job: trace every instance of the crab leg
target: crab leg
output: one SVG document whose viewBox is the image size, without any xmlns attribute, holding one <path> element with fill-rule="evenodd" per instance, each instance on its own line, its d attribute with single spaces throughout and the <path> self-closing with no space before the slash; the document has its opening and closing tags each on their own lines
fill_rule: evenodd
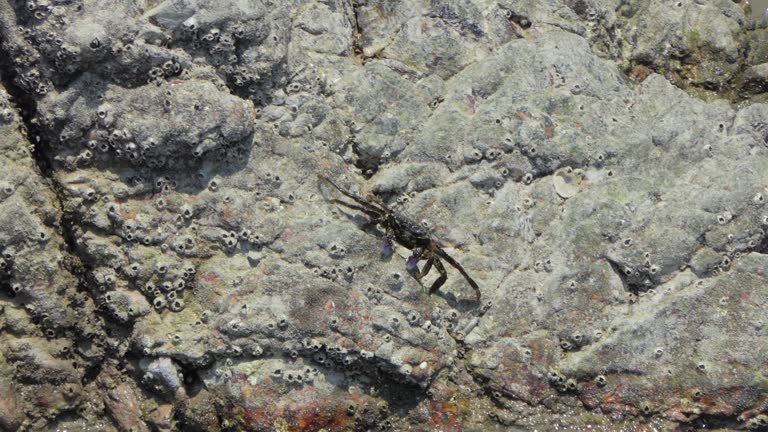
<svg viewBox="0 0 768 432">
<path fill-rule="evenodd" d="M 427 275 L 431 269 L 433 264 L 436 258 L 432 255 L 430 255 L 425 264 L 425 265 L 420 272 L 417 279 L 421 279 Z"/>
<path fill-rule="evenodd" d="M 440 275 L 434 282 L 430 288 L 429 293 L 430 295 L 438 291 L 440 287 L 444 284 L 447 279 L 447 273 L 445 268 L 439 258 L 435 258 L 434 261 L 434 265 L 440 274 Z"/>
<path fill-rule="evenodd" d="M 340 192 L 349 198 L 353 200 L 362 206 L 368 209 L 369 212 L 373 212 L 379 215 L 386 212 L 386 210 L 366 201 L 360 197 L 346 190 L 338 185 L 327 177 L 321 176 L 320 178 L 331 184 L 335 188 Z"/>
<path fill-rule="evenodd" d="M 370 214 L 370 210 L 366 208 L 353 204 L 348 203 L 341 200 L 335 199 L 333 199 L 332 202 L 342 205 L 348 208 L 362 212 L 366 214 Z"/>
<path fill-rule="evenodd" d="M 441 248 L 437 247 L 432 251 L 441 258 L 442 258 L 447 262 L 453 267 L 458 270 L 471 286 L 475 291 L 478 302 L 480 300 L 481 294 L 478 284 L 470 277 L 460 264 L 456 261 Z"/>
</svg>

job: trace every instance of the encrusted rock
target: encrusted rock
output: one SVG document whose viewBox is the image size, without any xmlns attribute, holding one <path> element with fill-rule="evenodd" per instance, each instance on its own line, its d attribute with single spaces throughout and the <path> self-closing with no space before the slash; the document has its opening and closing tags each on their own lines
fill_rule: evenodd
<svg viewBox="0 0 768 432">
<path fill-rule="evenodd" d="M 746 2 L 506 1 L 221 1 L 113 2 L 108 9 L 90 0 L 75 2 L 0 2 L 0 108 L 0 221 L 0 430 L 76 430 L 101 424 L 105 430 L 443 430 L 515 428 L 627 429 L 695 427 L 699 418 L 752 428 L 765 427 L 761 347 L 765 334 L 768 172 L 765 25 L 747 17 Z M 370 217 L 386 208 L 410 219 L 456 261 L 419 261 Z M 481 285 L 478 303 L 458 265 Z M 443 276 L 446 282 L 431 296 L 424 291 Z M 349 194 L 330 187 L 320 177 L 329 177 Z"/>
</svg>

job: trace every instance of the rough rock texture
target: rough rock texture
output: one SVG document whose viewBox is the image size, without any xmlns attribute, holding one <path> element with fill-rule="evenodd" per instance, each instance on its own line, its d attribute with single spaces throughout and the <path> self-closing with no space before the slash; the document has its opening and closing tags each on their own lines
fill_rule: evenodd
<svg viewBox="0 0 768 432">
<path fill-rule="evenodd" d="M 202 0 L 110 2 L 91 0 L 0 0 L 0 289 L 0 430 L 212 431 L 415 430 L 669 430 L 701 427 L 758 429 L 768 427 L 768 325 L 764 310 L 768 301 L 768 132 L 766 24 L 750 19 L 743 4 L 729 0 L 662 1 L 308 0 L 274 1 Z M 448 282 L 431 297 L 406 268 L 407 248 L 381 253 L 383 230 L 359 212 L 334 202 L 344 196 L 319 177 L 324 175 L 360 196 L 373 195 L 428 230 L 480 285 L 481 301 L 457 271 L 448 264 Z M 437 277 L 435 270 L 420 282 L 428 288 Z"/>
</svg>

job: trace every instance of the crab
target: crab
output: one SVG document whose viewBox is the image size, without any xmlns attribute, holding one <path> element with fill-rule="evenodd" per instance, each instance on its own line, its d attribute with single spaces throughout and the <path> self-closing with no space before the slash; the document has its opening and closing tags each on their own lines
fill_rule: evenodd
<svg viewBox="0 0 768 432">
<path fill-rule="evenodd" d="M 367 200 L 343 188 L 327 177 L 321 176 L 320 178 L 331 185 L 346 197 L 353 200 L 355 204 L 333 198 L 332 202 L 363 213 L 369 217 L 372 224 L 382 226 L 385 231 L 382 246 L 383 250 L 392 251 L 393 241 L 412 251 L 412 255 L 406 260 L 406 267 L 420 283 L 433 267 L 439 272 L 439 276 L 432 284 L 428 291 L 430 295 L 438 291 L 448 278 L 446 269 L 443 260 L 459 271 L 464 278 L 474 290 L 477 301 L 480 301 L 481 294 L 478 284 L 474 281 L 459 263 L 447 253 L 431 235 L 425 227 L 398 213 L 381 202 L 373 199 Z M 419 272 L 418 263 L 423 260 L 427 261 Z"/>
</svg>

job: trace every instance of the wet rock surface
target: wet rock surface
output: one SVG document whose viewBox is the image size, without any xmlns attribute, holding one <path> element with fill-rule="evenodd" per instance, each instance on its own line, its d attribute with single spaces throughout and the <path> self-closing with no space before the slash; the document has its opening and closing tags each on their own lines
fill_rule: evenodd
<svg viewBox="0 0 768 432">
<path fill-rule="evenodd" d="M 154 1 L 132 2 L 1 0 L 0 11 L 0 305 L 0 430 L 480 430 L 766 428 L 766 340 L 768 189 L 768 105 L 763 104 L 766 87 L 765 22 L 752 20 L 738 1 L 633 2 L 603 1 L 515 2 L 459 1 Z M 359 211 L 333 201 L 346 199 L 324 176 L 357 195 L 384 203 L 429 232 L 480 286 L 480 301 L 461 274 L 446 262 L 448 281 L 431 297 L 426 291 L 439 276 L 435 268 L 419 282 L 405 264 L 412 251 L 398 245 L 381 248 L 384 230 Z"/>
</svg>

